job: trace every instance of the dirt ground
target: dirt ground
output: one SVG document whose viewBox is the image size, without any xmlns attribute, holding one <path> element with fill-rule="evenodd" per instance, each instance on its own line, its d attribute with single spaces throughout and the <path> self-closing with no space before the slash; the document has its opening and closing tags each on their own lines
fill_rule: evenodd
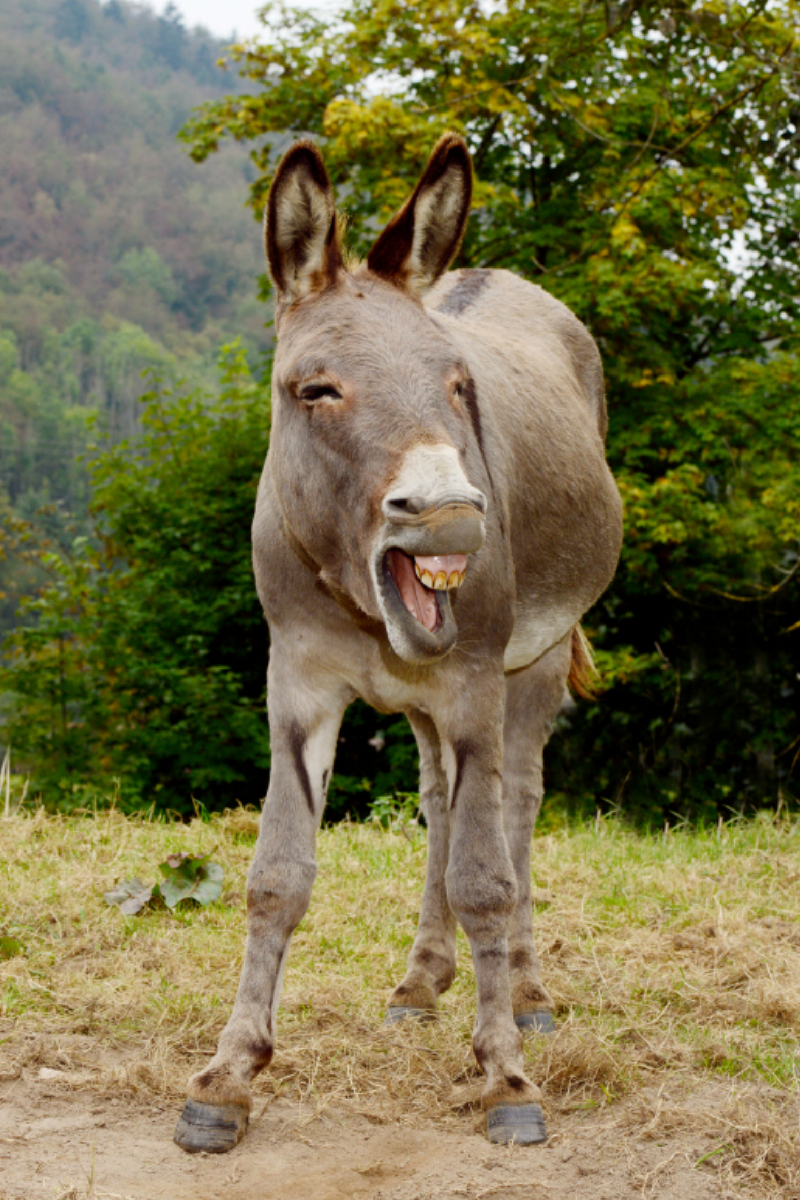
<svg viewBox="0 0 800 1200">
<path fill-rule="evenodd" d="M 33 1066 L 0 1083 L 0 1200 L 250 1200 L 273 1196 L 285 1200 L 447 1200 L 495 1197 L 499 1200 L 601 1200 L 703 1200 L 766 1194 L 748 1187 L 748 1163 L 733 1156 L 738 1129 L 753 1128 L 753 1105 L 762 1113 L 769 1107 L 768 1087 L 738 1088 L 708 1080 L 700 1089 L 679 1078 L 636 1092 L 612 1105 L 569 1114 L 548 1113 L 549 1141 L 539 1148 L 493 1147 L 484 1136 L 482 1118 L 462 1095 L 453 1097 L 455 1122 L 397 1121 L 377 1108 L 370 1112 L 344 1102 L 321 1110 L 294 1104 L 283 1097 L 257 1097 L 248 1137 L 228 1156 L 188 1156 L 171 1142 L 178 1108 L 160 1098 L 115 1097 L 88 1086 L 90 1073 Z"/>
</svg>

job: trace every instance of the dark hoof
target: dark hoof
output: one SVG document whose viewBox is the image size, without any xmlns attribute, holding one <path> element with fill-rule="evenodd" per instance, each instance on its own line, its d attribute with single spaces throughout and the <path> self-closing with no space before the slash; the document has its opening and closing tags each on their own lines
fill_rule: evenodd
<svg viewBox="0 0 800 1200">
<path fill-rule="evenodd" d="M 517 1026 L 523 1034 L 533 1032 L 546 1035 L 556 1034 L 556 1026 L 551 1012 L 547 1010 L 535 1010 L 531 1012 L 517 1013 L 514 1018 Z"/>
<path fill-rule="evenodd" d="M 174 1142 L 189 1153 L 207 1152 L 212 1153 L 225 1153 L 237 1145 L 247 1131 L 249 1115 L 246 1109 L 239 1104 L 212 1105 L 187 1099 L 174 1134 Z"/>
<path fill-rule="evenodd" d="M 436 1014 L 433 1010 L 424 1009 L 408 1006 L 390 1006 L 387 1010 L 384 1022 L 386 1026 L 393 1025 L 403 1021 L 408 1018 L 411 1018 L 423 1021 L 431 1021 L 436 1020 Z"/>
<path fill-rule="evenodd" d="M 546 1141 L 547 1135 L 542 1110 L 539 1104 L 532 1103 L 520 1106 L 500 1105 L 489 1110 L 487 1114 L 487 1130 L 489 1142 L 496 1144 L 508 1144 L 529 1145 Z"/>
</svg>

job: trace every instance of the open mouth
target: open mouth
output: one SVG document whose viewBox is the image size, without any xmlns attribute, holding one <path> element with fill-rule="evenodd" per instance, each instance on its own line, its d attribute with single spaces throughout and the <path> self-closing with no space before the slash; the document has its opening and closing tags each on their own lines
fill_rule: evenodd
<svg viewBox="0 0 800 1200">
<path fill-rule="evenodd" d="M 441 602 L 442 594 L 460 587 L 464 579 L 467 563 L 467 554 L 411 556 L 396 547 L 387 551 L 384 560 L 385 570 L 392 580 L 407 611 L 429 632 L 434 633 L 440 628 L 444 619 Z"/>
</svg>

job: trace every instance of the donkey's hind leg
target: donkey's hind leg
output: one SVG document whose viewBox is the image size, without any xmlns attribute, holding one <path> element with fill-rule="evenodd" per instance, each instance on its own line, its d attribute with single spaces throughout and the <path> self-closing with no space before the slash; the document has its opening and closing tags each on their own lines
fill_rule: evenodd
<svg viewBox="0 0 800 1200">
<path fill-rule="evenodd" d="M 509 924 L 509 964 L 512 1004 L 516 1024 L 522 1031 L 553 1032 L 552 1000 L 543 984 L 533 938 L 530 855 L 532 834 L 542 799 L 542 752 L 563 699 L 570 662 L 571 634 L 533 665 L 507 677 L 503 770 L 503 811 L 505 832 L 517 879 L 518 901 Z"/>
<path fill-rule="evenodd" d="M 449 822 L 447 808 L 447 780 L 442 765 L 439 739 L 433 722 L 422 713 L 415 712 L 408 715 L 419 747 L 421 807 L 428 827 L 428 854 L 426 876 L 418 928 L 409 958 L 407 973 L 390 998 L 386 1022 L 393 1023 L 409 1016 L 430 1016 L 435 1010 L 438 996 L 452 985 L 456 968 L 456 919 L 448 904 L 445 885 L 445 874 L 449 853 Z"/>
</svg>

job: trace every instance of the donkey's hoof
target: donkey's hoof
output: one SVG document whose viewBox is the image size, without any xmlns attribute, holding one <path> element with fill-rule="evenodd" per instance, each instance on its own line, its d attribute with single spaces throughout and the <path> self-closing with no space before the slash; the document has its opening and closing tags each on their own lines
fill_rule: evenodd
<svg viewBox="0 0 800 1200">
<path fill-rule="evenodd" d="M 433 1010 L 425 1009 L 409 1006 L 390 1006 L 387 1010 L 384 1021 L 384 1025 L 388 1026 L 396 1024 L 410 1018 L 422 1021 L 433 1021 L 437 1019 L 436 1014 Z"/>
<path fill-rule="evenodd" d="M 536 1010 L 529 1012 L 517 1013 L 514 1018 L 516 1024 L 522 1033 L 537 1033 L 547 1035 L 553 1035 L 556 1031 L 556 1026 L 552 1013 L 548 1010 Z"/>
<path fill-rule="evenodd" d="M 236 1104 L 212 1105 L 190 1099 L 186 1102 L 174 1134 L 174 1142 L 190 1154 L 204 1151 L 210 1153 L 225 1153 L 237 1145 L 247 1131 L 249 1115 L 244 1106 Z"/>
<path fill-rule="evenodd" d="M 529 1145 L 546 1141 L 547 1135 L 541 1105 L 534 1103 L 519 1106 L 499 1105 L 489 1110 L 487 1114 L 487 1130 L 489 1142 L 496 1144 L 510 1144 Z"/>
</svg>

